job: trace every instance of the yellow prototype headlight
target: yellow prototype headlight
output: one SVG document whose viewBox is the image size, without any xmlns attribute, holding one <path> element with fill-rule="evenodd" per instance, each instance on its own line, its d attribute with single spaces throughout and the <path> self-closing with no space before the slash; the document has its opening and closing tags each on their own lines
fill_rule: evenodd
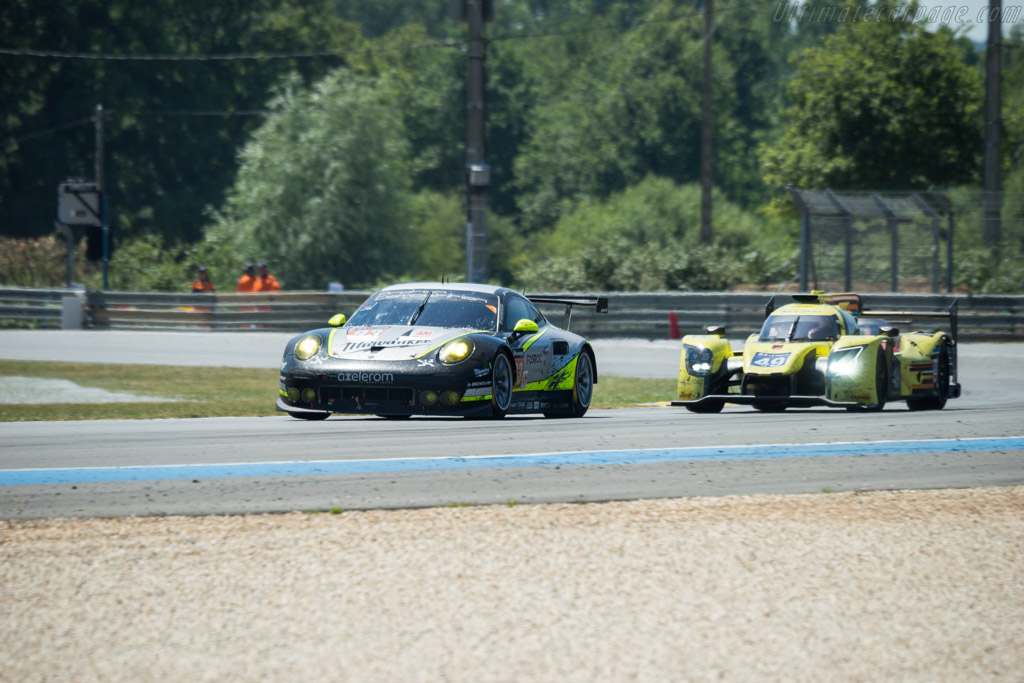
<svg viewBox="0 0 1024 683">
<path fill-rule="evenodd" d="M 462 361 L 471 356 L 474 350 L 475 346 L 472 340 L 468 338 L 459 338 L 449 342 L 442 347 L 439 353 L 439 357 L 442 363 L 448 365 L 455 364 Z"/>
<path fill-rule="evenodd" d="M 304 361 L 314 356 L 319 350 L 322 344 L 322 338 L 316 334 L 309 334 L 305 336 L 296 344 L 294 352 L 297 359 Z"/>
<path fill-rule="evenodd" d="M 854 347 L 847 347 L 834 351 L 830 354 L 828 366 L 828 373 L 834 377 L 851 377 L 858 373 L 860 366 L 859 359 L 864 347 L 860 346 Z"/>
</svg>

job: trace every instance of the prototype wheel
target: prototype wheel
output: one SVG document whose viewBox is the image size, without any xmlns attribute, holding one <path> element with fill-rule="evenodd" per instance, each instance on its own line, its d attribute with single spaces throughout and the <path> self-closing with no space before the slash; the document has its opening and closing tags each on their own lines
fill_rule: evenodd
<svg viewBox="0 0 1024 683">
<path fill-rule="evenodd" d="M 946 405 L 951 377 L 950 368 L 949 345 L 944 345 L 940 352 L 938 360 L 938 369 L 935 379 L 935 388 L 938 395 L 922 398 L 911 398 L 907 400 L 908 409 L 912 411 L 929 410 L 942 410 Z"/>
<path fill-rule="evenodd" d="M 331 414 L 326 412 L 322 413 L 307 413 L 289 412 L 288 414 L 293 418 L 311 421 L 326 420 Z"/>
<path fill-rule="evenodd" d="M 889 369 L 886 359 L 885 352 L 879 349 L 876 356 L 875 379 L 875 386 L 877 403 L 868 409 L 873 412 L 882 411 L 886 405 L 889 383 Z"/>
<path fill-rule="evenodd" d="M 720 413 L 724 407 L 724 401 L 707 401 L 702 403 L 693 405 L 687 405 L 686 409 L 691 412 L 696 413 L 707 414 Z"/>
<path fill-rule="evenodd" d="M 498 353 L 493 361 L 492 374 L 491 417 L 498 419 L 503 418 L 506 414 L 511 403 L 514 383 L 512 370 L 508 355 L 504 353 Z"/>
<path fill-rule="evenodd" d="M 877 403 L 870 406 L 863 406 L 859 405 L 846 407 L 848 412 L 866 411 L 871 412 L 878 412 L 883 410 L 886 403 L 889 383 L 889 371 L 884 351 L 879 349 L 876 357 L 875 378 L 875 387 Z"/>
</svg>

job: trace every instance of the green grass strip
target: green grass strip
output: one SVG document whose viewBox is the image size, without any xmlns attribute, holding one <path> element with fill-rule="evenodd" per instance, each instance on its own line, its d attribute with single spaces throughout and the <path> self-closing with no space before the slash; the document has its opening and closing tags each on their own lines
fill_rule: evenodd
<svg viewBox="0 0 1024 683">
<path fill-rule="evenodd" d="M 145 365 L 118 365 L 62 362 L 14 361 L 0 360 L 0 376 L 34 377 L 69 380 L 81 386 L 98 388 L 113 392 L 138 394 L 174 399 L 178 402 L 0 404 L 0 421 L 136 419 L 277 415 L 274 406 L 278 392 L 278 368 L 262 369 Z M 675 379 L 645 379 L 602 376 L 596 386 L 592 408 L 614 408 L 671 400 L 675 390 Z"/>
</svg>

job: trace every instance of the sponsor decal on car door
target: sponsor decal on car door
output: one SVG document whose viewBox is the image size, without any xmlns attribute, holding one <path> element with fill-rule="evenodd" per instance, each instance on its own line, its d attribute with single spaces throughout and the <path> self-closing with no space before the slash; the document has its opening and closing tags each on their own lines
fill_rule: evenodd
<svg viewBox="0 0 1024 683">
<path fill-rule="evenodd" d="M 551 374 L 552 362 L 552 344 L 545 334 L 546 330 L 542 330 L 536 334 L 519 341 L 514 349 L 517 377 L 516 388 L 522 389 L 532 382 L 540 382 Z"/>
</svg>

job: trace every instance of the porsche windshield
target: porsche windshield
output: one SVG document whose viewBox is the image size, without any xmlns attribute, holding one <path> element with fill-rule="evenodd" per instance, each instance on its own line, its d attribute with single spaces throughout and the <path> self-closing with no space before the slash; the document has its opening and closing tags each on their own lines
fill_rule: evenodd
<svg viewBox="0 0 1024 683">
<path fill-rule="evenodd" d="M 766 320 L 762 328 L 759 341 L 766 342 L 811 341 L 833 341 L 837 339 L 840 333 L 838 322 L 835 317 L 827 315 L 773 315 Z"/>
<path fill-rule="evenodd" d="M 414 289 L 382 290 L 370 297 L 350 319 L 346 327 L 358 326 L 407 325 L 450 328 L 464 328 L 497 332 L 497 319 L 498 297 L 493 294 L 444 290 Z"/>
</svg>

